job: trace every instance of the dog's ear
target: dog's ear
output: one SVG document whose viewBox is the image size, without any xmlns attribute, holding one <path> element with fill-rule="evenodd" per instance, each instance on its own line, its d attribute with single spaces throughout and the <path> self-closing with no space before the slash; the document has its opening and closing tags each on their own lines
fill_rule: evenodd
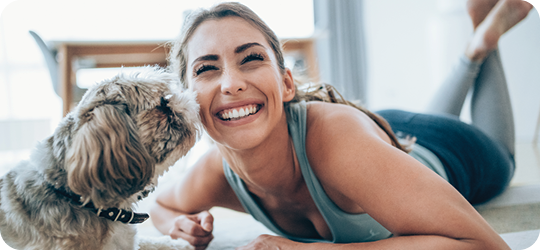
<svg viewBox="0 0 540 250">
<path fill-rule="evenodd" d="M 114 206 L 122 201 L 117 198 L 126 198 L 143 189 L 153 176 L 154 166 L 154 161 L 141 142 L 138 133 L 137 127 L 129 115 L 126 106 L 118 104 L 102 104 L 83 112 L 84 116 L 80 118 L 81 125 L 74 137 L 66 158 L 66 167 L 68 174 L 68 185 L 72 191 L 82 196 L 85 202 L 92 200 L 95 206 Z"/>
</svg>

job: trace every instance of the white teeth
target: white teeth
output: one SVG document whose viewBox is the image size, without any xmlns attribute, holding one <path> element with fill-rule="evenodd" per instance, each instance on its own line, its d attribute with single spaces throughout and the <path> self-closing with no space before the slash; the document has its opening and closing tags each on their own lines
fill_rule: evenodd
<svg viewBox="0 0 540 250">
<path fill-rule="evenodd" d="M 251 106 L 247 107 L 241 108 L 238 110 L 235 109 L 224 112 L 221 114 L 221 118 L 226 120 L 227 119 L 231 119 L 244 117 L 257 112 L 257 110 L 256 106 Z"/>
</svg>

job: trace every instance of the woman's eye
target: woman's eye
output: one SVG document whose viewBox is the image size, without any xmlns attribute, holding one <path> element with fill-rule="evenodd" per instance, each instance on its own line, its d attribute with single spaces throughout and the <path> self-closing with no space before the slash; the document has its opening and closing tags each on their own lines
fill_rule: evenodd
<svg viewBox="0 0 540 250">
<path fill-rule="evenodd" d="M 212 65 L 204 65 L 200 66 L 195 72 L 196 77 L 197 76 L 209 70 L 217 70 L 218 68 Z"/>
<path fill-rule="evenodd" d="M 262 61 L 264 60 L 264 56 L 263 58 L 262 54 L 256 53 L 251 53 L 242 60 L 241 63 L 242 64 L 255 60 Z"/>
</svg>

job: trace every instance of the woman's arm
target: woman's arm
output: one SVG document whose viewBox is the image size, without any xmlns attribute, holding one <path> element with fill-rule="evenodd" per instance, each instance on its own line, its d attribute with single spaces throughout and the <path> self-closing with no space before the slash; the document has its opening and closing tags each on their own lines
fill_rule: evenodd
<svg viewBox="0 0 540 250">
<path fill-rule="evenodd" d="M 313 170 L 328 193 L 339 193 L 351 200 L 387 229 L 393 233 L 395 237 L 377 242 L 332 246 L 346 249 L 360 246 L 364 249 L 376 248 L 423 249 L 509 249 L 502 239 L 464 198 L 461 194 L 442 178 L 410 156 L 390 145 L 387 137 L 367 116 L 353 108 L 342 105 L 322 103 L 315 103 L 308 106 L 308 131 L 306 145 L 309 160 Z M 329 249 L 329 245 L 322 244 L 322 248 Z M 316 243 L 309 246 L 315 247 Z"/>
<path fill-rule="evenodd" d="M 173 238 L 182 238 L 188 241 L 192 246 L 198 246 L 203 250 L 212 239 L 213 218 L 208 210 L 214 206 L 220 206 L 230 208 L 239 211 L 243 211 L 242 206 L 225 178 L 221 162 L 221 156 L 215 147 L 205 154 L 201 158 L 191 169 L 181 182 L 175 184 L 159 193 L 156 202 L 150 212 L 153 224 L 163 234 L 169 235 Z"/>
</svg>

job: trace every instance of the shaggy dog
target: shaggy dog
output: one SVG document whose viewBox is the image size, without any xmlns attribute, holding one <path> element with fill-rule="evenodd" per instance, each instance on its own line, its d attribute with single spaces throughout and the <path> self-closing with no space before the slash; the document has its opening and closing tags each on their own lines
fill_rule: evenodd
<svg viewBox="0 0 540 250">
<path fill-rule="evenodd" d="M 141 72 L 129 75 L 122 74 L 98 84 L 89 90 L 75 109 L 63 119 L 53 135 L 38 144 L 29 160 L 21 163 L 0 179 L 0 228 L 3 239 L 10 246 L 17 249 L 75 249 L 79 250 L 114 249 L 180 249 L 189 248 L 185 242 L 171 240 L 168 236 L 151 239 L 137 238 L 135 224 L 147 219 L 149 215 L 132 212 L 134 204 L 151 193 L 157 184 L 158 177 L 191 149 L 199 133 L 198 105 L 193 92 L 180 89 L 178 77 L 158 68 L 148 67 Z"/>
</svg>

